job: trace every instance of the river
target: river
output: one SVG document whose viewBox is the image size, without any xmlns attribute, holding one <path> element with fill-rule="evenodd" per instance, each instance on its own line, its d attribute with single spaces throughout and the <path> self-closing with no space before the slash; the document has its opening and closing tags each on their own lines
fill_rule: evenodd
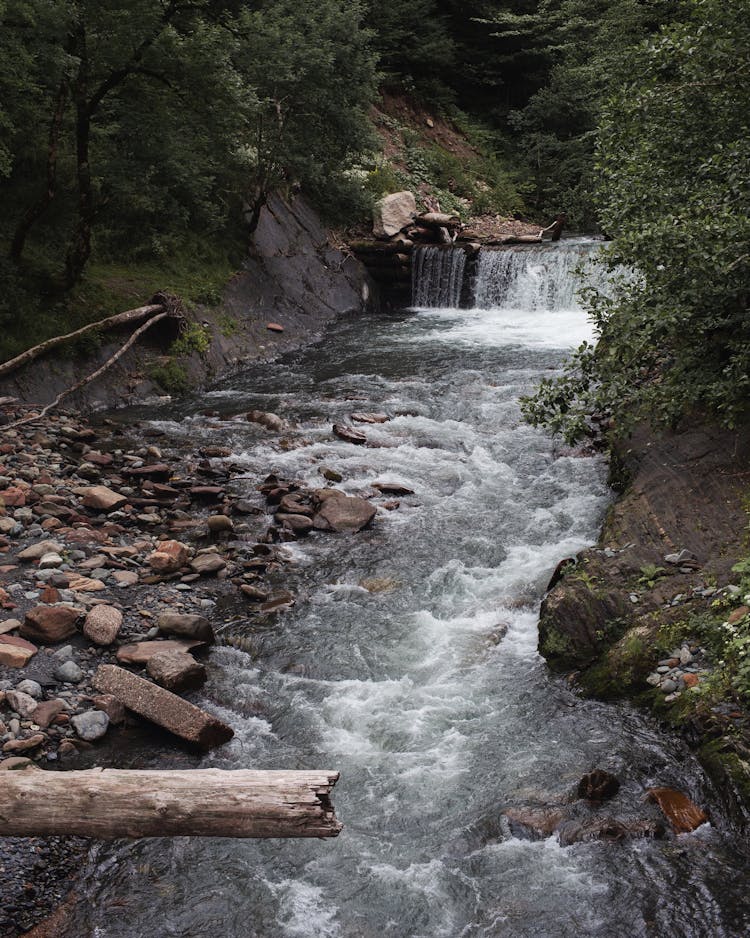
<svg viewBox="0 0 750 938">
<path fill-rule="evenodd" d="M 234 726 L 237 738 L 203 762 L 221 767 L 338 769 L 342 774 L 333 799 L 345 829 L 336 841 L 161 840 L 102 845 L 94 850 L 69 938 L 247 938 L 455 938 L 666 935 L 696 938 L 747 935 L 750 923 L 746 884 L 747 857 L 720 812 L 700 767 L 683 745 L 633 709 L 580 699 L 563 679 L 551 676 L 536 651 L 539 602 L 556 562 L 594 542 L 609 500 L 604 459 L 557 451 L 550 438 L 522 423 L 517 398 L 559 367 L 566 353 L 591 335 L 570 289 L 573 263 L 552 254 L 485 270 L 481 309 L 431 308 L 339 322 L 320 345 L 270 364 L 252 366 L 214 391 L 150 413 L 172 439 L 232 445 L 232 460 L 248 467 L 247 493 L 270 471 L 320 486 L 323 468 L 341 473 L 346 492 L 363 492 L 373 480 L 399 482 L 414 490 L 395 511 L 380 511 L 372 529 L 354 536 L 316 535 L 292 544 L 284 583 L 297 594 L 297 606 L 270 625 L 244 627 L 249 653 L 226 644 L 213 650 L 210 682 L 199 700 Z M 560 846 L 555 837 L 527 840 L 511 828 L 501 811 L 508 806 L 559 800 L 594 766 L 616 773 L 623 785 L 609 811 L 619 817 L 655 816 L 643 802 L 646 787 L 671 784 L 712 811 L 713 823 L 678 838 Z M 297 425 L 291 449 L 260 427 L 213 421 L 201 415 L 207 406 L 230 413 L 251 407 L 274 412 Z M 365 429 L 371 446 L 358 447 L 332 437 L 330 425 L 354 411 L 383 411 L 393 419 Z"/>
</svg>

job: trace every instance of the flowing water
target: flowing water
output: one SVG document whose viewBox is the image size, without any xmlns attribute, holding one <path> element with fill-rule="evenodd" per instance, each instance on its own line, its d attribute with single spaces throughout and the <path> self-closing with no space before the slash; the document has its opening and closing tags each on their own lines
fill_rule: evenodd
<svg viewBox="0 0 750 938">
<path fill-rule="evenodd" d="M 558 367 L 566 351 L 590 334 L 585 316 L 570 302 L 567 307 L 425 310 L 341 322 L 319 347 L 270 365 L 256 365 L 207 396 L 150 415 L 175 439 L 228 444 L 255 480 L 272 470 L 320 486 L 322 467 L 339 471 L 353 494 L 376 480 L 402 483 L 416 491 L 394 511 L 380 511 L 371 530 L 354 536 L 316 535 L 292 545 L 286 583 L 298 596 L 297 606 L 272 626 L 248 631 L 255 655 L 226 646 L 213 650 L 212 678 L 200 701 L 231 722 L 238 736 L 203 762 L 224 767 L 338 769 L 342 775 L 333 797 L 345 830 L 335 841 L 156 840 L 98 847 L 69 938 L 219 938 L 453 938 L 668 935 L 695 938 L 748 935 L 747 855 L 724 821 L 700 768 L 684 747 L 630 708 L 580 700 L 561 679 L 551 678 L 536 650 L 538 608 L 555 563 L 594 541 L 609 498 L 602 460 L 556 453 L 549 439 L 520 421 L 518 396 Z M 713 823 L 678 838 L 561 847 L 554 837 L 530 841 L 515 836 L 500 812 L 507 806 L 556 799 L 596 765 L 618 774 L 623 787 L 609 811 L 619 816 L 654 816 L 642 800 L 646 786 L 677 786 L 713 812 Z M 207 404 L 230 413 L 256 406 L 297 422 L 296 448 L 284 450 L 267 430 L 197 417 Z M 332 437 L 331 423 L 361 410 L 389 412 L 393 420 L 365 429 L 372 447 L 357 447 Z M 373 593 L 360 585 L 373 577 L 381 581 Z"/>
<path fill-rule="evenodd" d="M 460 248 L 455 249 L 448 247 L 423 246 L 415 248 L 412 267 L 412 301 L 416 307 L 427 308 L 457 308 L 460 304 L 466 262 L 466 252 Z"/>
</svg>

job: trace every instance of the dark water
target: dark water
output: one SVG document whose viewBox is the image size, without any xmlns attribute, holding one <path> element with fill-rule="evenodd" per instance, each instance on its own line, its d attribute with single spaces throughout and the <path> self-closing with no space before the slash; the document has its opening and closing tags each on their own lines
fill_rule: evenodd
<svg viewBox="0 0 750 938">
<path fill-rule="evenodd" d="M 537 605 L 556 561 L 593 542 L 610 497 L 601 460 L 556 456 L 549 440 L 520 422 L 517 399 L 588 333 L 584 316 L 577 311 L 432 310 L 340 324 L 318 348 L 271 365 L 256 366 L 210 395 L 151 414 L 174 439 L 230 445 L 251 476 L 278 473 L 320 485 L 322 467 L 340 471 L 350 492 L 362 491 L 373 481 L 398 481 L 416 490 L 395 512 L 380 511 L 372 530 L 353 537 L 317 535 L 294 545 L 286 584 L 299 595 L 295 610 L 254 636 L 256 656 L 228 647 L 216 648 L 205 703 L 235 726 L 237 738 L 204 762 L 225 767 L 338 769 L 342 776 L 333 798 L 345 828 L 338 841 L 267 842 L 184 839 L 105 845 L 97 848 L 70 938 L 242 937 L 480 938 L 486 936 L 743 936 L 750 931 L 745 848 L 722 823 L 709 787 L 693 757 L 641 715 L 628 709 L 580 700 L 547 672 L 536 651 Z M 530 841 L 512 836 L 500 810 L 563 793 L 595 765 L 615 772 L 624 782 L 613 810 L 625 816 L 652 816 L 642 797 L 650 785 L 675 785 L 715 812 L 714 823 L 677 839 L 560 847 L 554 838 Z M 273 433 L 192 416 L 208 406 L 230 411 L 256 406 L 297 422 L 296 447 L 284 452 Z M 355 447 L 331 437 L 330 424 L 355 410 L 386 411 L 394 420 L 365 430 L 377 448 Z M 384 580 L 382 592 L 368 592 L 359 583 L 372 576 Z"/>
</svg>

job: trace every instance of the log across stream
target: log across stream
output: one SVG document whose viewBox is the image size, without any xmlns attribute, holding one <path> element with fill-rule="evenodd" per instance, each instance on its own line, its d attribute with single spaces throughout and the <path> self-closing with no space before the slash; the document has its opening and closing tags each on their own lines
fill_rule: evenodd
<svg viewBox="0 0 750 938">
<path fill-rule="evenodd" d="M 166 434 L 159 446 L 222 445 L 246 471 L 244 496 L 255 499 L 257 481 L 271 471 L 318 487 L 325 471 L 342 476 L 337 486 L 353 494 L 371 491 L 372 482 L 399 484 L 415 493 L 398 497 L 399 508 L 380 509 L 370 529 L 353 535 L 313 535 L 290 544 L 283 585 L 296 595 L 296 605 L 264 621 L 249 614 L 223 633 L 226 644 L 212 651 L 210 680 L 198 700 L 235 728 L 235 739 L 203 758 L 204 767 L 280 770 L 332 765 L 342 773 L 334 798 L 343 833 L 328 842 L 178 838 L 104 844 L 94 850 L 67 938 L 186 938 L 201 935 L 267 938 L 548 938 L 651 936 L 740 938 L 750 931 L 747 845 L 727 824 L 709 782 L 685 747 L 635 710 L 581 699 L 564 681 L 550 676 L 536 649 L 539 601 L 557 561 L 594 542 L 609 501 L 604 460 L 562 450 L 520 420 L 518 396 L 558 368 L 565 352 L 591 334 L 584 315 L 574 306 L 545 307 L 539 278 L 566 273 L 541 259 L 519 272 L 514 297 L 536 297 L 534 310 L 501 305 L 479 310 L 436 309 L 342 322 L 318 347 L 272 364 L 258 365 L 190 401 L 141 412 Z M 686 835 L 561 844 L 557 836 L 525 833 L 510 819 L 527 806 L 578 813 L 584 818 L 642 822 L 660 818 L 657 806 L 644 801 L 647 788 L 677 787 L 707 811 L 711 821 Z M 597 766 L 617 776 L 621 788 L 603 809 L 570 801 L 580 778 Z M 280 414 L 294 429 L 281 431 L 204 416 L 209 408 L 226 415 L 254 409 Z M 388 422 L 365 426 L 366 445 L 348 443 L 331 432 L 357 411 L 388 414 Z M 227 617 L 243 607 L 219 609 Z"/>
</svg>

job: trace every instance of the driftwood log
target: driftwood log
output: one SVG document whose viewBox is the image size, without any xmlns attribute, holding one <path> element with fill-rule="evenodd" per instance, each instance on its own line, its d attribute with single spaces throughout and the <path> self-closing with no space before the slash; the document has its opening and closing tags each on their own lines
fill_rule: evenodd
<svg viewBox="0 0 750 938">
<path fill-rule="evenodd" d="M 323 771 L 231 771 L 216 769 L 159 771 L 96 769 L 81 771 L 46 771 L 35 767 L 0 773 L 0 836 L 34 836 L 67 835 L 106 839 L 176 836 L 202 836 L 244 838 L 336 837 L 342 828 L 329 797 L 339 773 Z"/>
</svg>

